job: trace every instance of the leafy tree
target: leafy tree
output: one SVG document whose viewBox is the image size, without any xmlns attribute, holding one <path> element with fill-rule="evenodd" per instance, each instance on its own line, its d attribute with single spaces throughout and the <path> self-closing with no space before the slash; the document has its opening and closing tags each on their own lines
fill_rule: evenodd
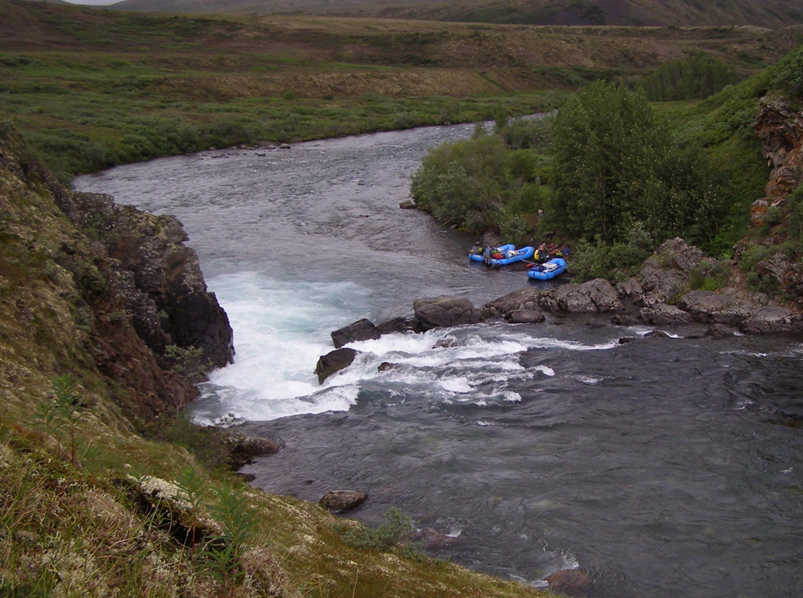
<svg viewBox="0 0 803 598">
<path fill-rule="evenodd" d="M 424 159 L 421 167 L 413 177 L 412 194 L 420 208 L 430 212 L 439 222 L 472 232 L 480 232 L 493 227 L 496 213 L 504 204 L 507 187 L 506 182 L 506 149 L 500 137 L 493 135 L 483 135 L 471 140 L 464 140 L 443 145 L 431 151 Z"/>
<path fill-rule="evenodd" d="M 662 65 L 641 82 L 641 87 L 649 100 L 654 101 L 698 99 L 707 97 L 718 91 L 727 85 L 738 81 L 740 77 L 734 70 L 723 62 L 709 55 L 698 51 L 683 59 L 669 62 Z"/>
<path fill-rule="evenodd" d="M 589 241 L 596 240 L 605 245 L 626 241 L 629 232 L 640 222 L 656 243 L 673 236 L 682 236 L 703 247 L 711 246 L 727 212 L 731 183 L 718 172 L 695 144 L 683 146 L 674 143 L 666 125 L 658 121 L 644 96 L 613 84 L 600 82 L 578 92 L 561 111 L 555 122 L 554 145 L 555 198 L 550 219 L 567 235 Z"/>
<path fill-rule="evenodd" d="M 609 243 L 623 238 L 633 222 L 645 219 L 663 190 L 657 171 L 667 151 L 667 133 L 658 123 L 645 98 L 612 83 L 598 82 L 580 91 L 568 101 L 557 116 L 554 127 L 555 179 L 555 206 L 564 231 L 573 237 L 591 239 L 598 235 L 603 242 Z"/>
</svg>

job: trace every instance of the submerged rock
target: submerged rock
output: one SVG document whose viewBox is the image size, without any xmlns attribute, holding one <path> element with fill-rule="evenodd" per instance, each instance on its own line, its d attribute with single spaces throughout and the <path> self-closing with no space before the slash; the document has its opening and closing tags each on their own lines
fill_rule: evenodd
<svg viewBox="0 0 803 598">
<path fill-rule="evenodd" d="M 581 569 L 566 569 L 554 573 L 546 577 L 546 580 L 549 584 L 550 589 L 559 592 L 572 596 L 579 597 L 586 596 L 590 590 L 592 585 L 592 581 L 590 575 Z"/>
<path fill-rule="evenodd" d="M 354 509 L 363 503 L 367 498 L 367 493 L 359 491 L 349 490 L 335 490 L 328 492 L 318 500 L 319 505 L 333 512 L 342 512 Z"/>
<path fill-rule="evenodd" d="M 267 438 L 249 436 L 236 432 L 231 432 L 224 436 L 225 442 L 229 446 L 230 452 L 229 459 L 231 468 L 236 470 L 249 463 L 253 462 L 254 457 L 277 453 L 281 445 Z"/>
<path fill-rule="evenodd" d="M 330 352 L 320 357 L 317 363 L 315 371 L 318 377 L 319 383 L 323 383 L 325 379 L 340 370 L 345 368 L 352 363 L 358 352 L 353 349 L 343 347 Z"/>
</svg>

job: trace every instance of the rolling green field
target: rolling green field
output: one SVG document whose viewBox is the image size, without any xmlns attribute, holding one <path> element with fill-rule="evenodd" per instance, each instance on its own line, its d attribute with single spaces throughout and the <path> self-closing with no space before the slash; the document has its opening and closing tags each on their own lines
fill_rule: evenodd
<svg viewBox="0 0 803 598">
<path fill-rule="evenodd" d="M 286 142 L 432 124 L 467 122 L 552 109 L 568 91 L 598 78 L 634 80 L 663 62 L 697 50 L 716 56 L 745 75 L 782 54 L 797 41 L 797 33 L 733 28 L 704 29 L 528 27 L 341 18 L 148 15 L 14 0 L 0 0 L 0 12 L 8 16 L 0 24 L 0 108 L 50 166 L 65 178 L 121 163 L 230 145 Z"/>
</svg>

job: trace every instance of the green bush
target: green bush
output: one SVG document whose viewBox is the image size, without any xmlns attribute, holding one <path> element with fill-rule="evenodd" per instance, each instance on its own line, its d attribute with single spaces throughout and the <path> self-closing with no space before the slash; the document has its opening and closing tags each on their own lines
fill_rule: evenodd
<svg viewBox="0 0 803 598">
<path fill-rule="evenodd" d="M 496 213 L 505 203 L 505 196 L 508 192 L 506 160 L 506 149 L 501 139 L 494 135 L 482 135 L 474 139 L 445 144 L 430 151 L 413 177 L 412 194 L 420 208 L 431 213 L 436 220 L 450 226 L 474 233 L 481 232 L 495 227 Z"/>
<path fill-rule="evenodd" d="M 556 118 L 554 153 L 555 200 L 551 217 L 560 231 L 569 236 L 591 240 L 597 237 L 605 244 L 627 242 L 628 231 L 639 221 L 657 242 L 680 235 L 707 249 L 715 239 L 728 208 L 730 185 L 728 179 L 720 174 L 695 143 L 674 144 L 666 125 L 659 121 L 643 96 L 613 84 L 594 83 L 569 100 Z"/>
<path fill-rule="evenodd" d="M 552 141 L 552 118 L 520 118 L 508 121 L 501 127 L 497 131 L 502 137 L 509 148 L 514 149 L 538 148 L 545 149 L 551 145 Z"/>
<path fill-rule="evenodd" d="M 413 530 L 412 520 L 397 508 L 391 507 L 384 515 L 384 522 L 376 528 L 371 528 L 363 526 L 350 526 L 338 528 L 346 544 L 356 548 L 367 549 L 386 549 L 409 540 Z"/>
<path fill-rule="evenodd" d="M 696 52 L 684 59 L 673 61 L 664 64 L 642 81 L 640 86 L 650 101 L 683 100 L 705 98 L 720 90 L 727 85 L 737 81 L 741 78 L 734 70 L 721 61 L 701 52 Z"/>
<path fill-rule="evenodd" d="M 628 233 L 628 238 L 626 242 L 605 243 L 598 237 L 593 243 L 585 240 L 580 240 L 573 252 L 571 257 L 570 270 L 573 276 L 580 281 L 596 278 L 604 278 L 616 280 L 622 280 L 634 274 L 636 270 L 650 254 L 654 246 L 653 240 L 641 223 L 635 223 Z"/>
<path fill-rule="evenodd" d="M 772 73 L 770 83 L 773 88 L 781 89 L 799 101 L 803 98 L 803 46 L 801 46 L 786 56 L 773 67 L 771 69 Z"/>
</svg>

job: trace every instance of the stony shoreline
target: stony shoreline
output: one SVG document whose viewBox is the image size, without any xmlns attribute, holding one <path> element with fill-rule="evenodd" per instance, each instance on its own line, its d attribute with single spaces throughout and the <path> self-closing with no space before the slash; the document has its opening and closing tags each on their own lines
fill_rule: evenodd
<svg viewBox="0 0 803 598">
<path fill-rule="evenodd" d="M 748 292 L 734 284 L 714 291 L 691 288 L 693 272 L 712 267 L 717 261 L 704 255 L 702 251 L 679 238 L 667 240 L 646 262 L 636 276 L 615 284 L 605 279 L 596 279 L 581 283 L 568 283 L 547 289 L 532 285 L 495 299 L 480 307 L 475 306 L 466 298 L 450 296 L 420 299 L 413 303 L 414 316 L 398 318 L 376 325 L 366 319 L 359 320 L 331 333 L 335 349 L 319 359 L 316 370 L 321 383 L 330 375 L 348 366 L 358 354 L 356 350 L 344 346 L 351 342 L 377 338 L 389 332 L 422 332 L 434 328 L 474 324 L 485 321 L 500 321 L 536 324 L 545 320 L 545 313 L 560 314 L 595 314 L 607 316 L 614 324 L 642 324 L 660 326 L 672 326 L 696 323 L 709 326 L 708 335 L 715 336 L 734 334 L 803 334 L 803 314 L 799 309 L 778 303 L 765 294 Z"/>
</svg>

